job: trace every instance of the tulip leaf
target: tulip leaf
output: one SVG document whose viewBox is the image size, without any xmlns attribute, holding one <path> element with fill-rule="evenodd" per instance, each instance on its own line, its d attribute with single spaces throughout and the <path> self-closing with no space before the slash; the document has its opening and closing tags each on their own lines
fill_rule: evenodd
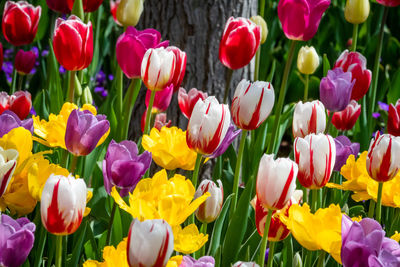
<svg viewBox="0 0 400 267">
<path fill-rule="evenodd" d="M 331 68 L 330 65 L 329 60 L 326 54 L 324 54 L 323 57 L 323 75 L 324 77 L 327 76 L 328 70 L 332 69 Z"/>
<path fill-rule="evenodd" d="M 61 85 L 60 77 L 59 72 L 59 67 L 54 52 L 51 40 L 49 42 L 49 53 L 47 61 L 48 75 L 48 84 L 47 86 L 50 97 L 50 112 L 55 114 L 59 112 L 63 104 L 63 93 Z"/>
<path fill-rule="evenodd" d="M 41 223 L 40 221 L 39 224 L 40 230 L 38 231 L 37 232 L 35 239 L 35 246 L 34 244 L 35 250 L 35 254 L 34 267 L 38 267 L 42 266 L 42 262 L 44 249 L 46 243 L 47 237 L 47 232 L 46 230 Z"/>
<path fill-rule="evenodd" d="M 245 257 L 246 256 L 247 257 L 247 250 L 249 250 L 255 254 L 259 250 L 259 246 L 261 241 L 261 237 L 258 233 L 257 229 L 255 229 L 248 238 L 245 242 L 241 247 L 238 256 L 239 254 L 238 258 L 241 259 Z M 253 261 L 252 257 L 249 257 L 248 260 L 245 261 Z"/>
<path fill-rule="evenodd" d="M 87 226 L 88 224 L 86 219 L 85 218 L 82 222 L 82 223 L 79 230 L 75 235 L 78 234 L 78 237 L 76 242 L 73 247 L 74 248 L 72 254 L 72 256 L 69 262 L 67 262 L 67 266 L 78 266 L 79 260 L 81 256 L 81 252 L 84 240 L 85 240 Z"/>
<path fill-rule="evenodd" d="M 35 41 L 40 41 L 45 35 L 47 32 L 49 24 L 50 26 L 49 20 L 49 16 L 47 15 L 48 11 L 48 7 L 46 2 L 45 0 L 41 0 L 36 4 L 41 6 L 41 14 L 36 35 L 35 37 Z"/>
<path fill-rule="evenodd" d="M 396 102 L 400 97 L 400 89 L 399 91 L 400 85 L 400 69 L 398 69 L 393 76 L 390 84 L 390 88 L 387 94 L 387 99 L 388 103 L 396 103 Z"/>
<path fill-rule="evenodd" d="M 217 249 L 215 257 L 214 256 L 215 262 L 215 266 L 221 266 L 221 259 L 222 247 L 220 246 L 218 246 L 218 249 Z"/>
<path fill-rule="evenodd" d="M 41 118 L 43 118 L 47 119 L 49 115 L 49 114 L 46 103 L 46 91 L 43 90 L 38 93 L 33 102 L 33 106 L 37 114 L 40 115 Z"/>
</svg>

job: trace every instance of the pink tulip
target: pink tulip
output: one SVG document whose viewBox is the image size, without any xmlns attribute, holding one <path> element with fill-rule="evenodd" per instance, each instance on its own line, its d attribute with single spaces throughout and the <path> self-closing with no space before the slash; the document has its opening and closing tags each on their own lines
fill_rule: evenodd
<svg viewBox="0 0 400 267">
<path fill-rule="evenodd" d="M 391 7 L 395 7 L 400 5 L 400 1 L 398 0 L 377 0 L 378 3 L 383 5 L 386 6 Z"/>
<path fill-rule="evenodd" d="M 173 86 L 171 83 L 171 85 L 167 87 L 162 90 L 155 93 L 155 97 L 152 108 L 157 110 L 157 113 L 166 111 L 171 102 L 173 91 Z M 146 107 L 148 107 L 151 95 L 151 91 L 147 89 L 145 101 Z"/>
<path fill-rule="evenodd" d="M 207 98 L 208 94 L 205 92 L 200 91 L 195 88 L 190 89 L 188 93 L 184 88 L 180 88 L 179 90 L 178 97 L 178 103 L 181 110 L 181 111 L 186 118 L 190 119 L 193 109 L 195 105 L 199 99 L 203 100 Z"/>
</svg>

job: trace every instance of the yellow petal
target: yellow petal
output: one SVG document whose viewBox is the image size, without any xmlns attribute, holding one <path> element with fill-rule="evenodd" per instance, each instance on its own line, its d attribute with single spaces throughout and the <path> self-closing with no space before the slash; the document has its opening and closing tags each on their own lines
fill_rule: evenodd
<svg viewBox="0 0 400 267">
<path fill-rule="evenodd" d="M 191 224 L 183 229 L 179 226 L 173 227 L 174 241 L 174 248 L 175 250 L 184 254 L 190 254 L 202 248 L 208 240 L 208 235 L 204 235 L 203 233 L 199 233 L 197 226 L 195 224 Z"/>
<path fill-rule="evenodd" d="M 399 231 L 395 231 L 395 234 L 390 237 L 392 239 L 398 242 L 400 241 L 400 233 L 397 232 Z"/>
<path fill-rule="evenodd" d="M 171 257 L 167 263 L 166 267 L 177 267 L 181 264 L 183 257 L 182 255 L 177 255 L 179 256 L 175 256 Z"/>
</svg>

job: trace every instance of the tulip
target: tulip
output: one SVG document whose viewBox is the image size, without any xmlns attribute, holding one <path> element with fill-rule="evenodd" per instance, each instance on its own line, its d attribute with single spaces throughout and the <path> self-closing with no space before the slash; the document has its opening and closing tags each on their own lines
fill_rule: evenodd
<svg viewBox="0 0 400 267">
<path fill-rule="evenodd" d="M 4 112 L 5 110 L 9 109 L 9 95 L 5 92 L 0 92 L 0 114 Z"/>
<path fill-rule="evenodd" d="M 119 4 L 121 0 L 115 0 L 117 1 L 110 0 L 109 5 L 110 3 L 110 11 L 112 15 L 114 20 L 117 24 L 121 26 L 121 25 L 117 19 L 117 9 Z"/>
<path fill-rule="evenodd" d="M 241 132 L 241 130 L 240 129 L 235 131 L 235 126 L 231 123 L 225 136 L 225 137 L 219 146 L 212 154 L 207 157 L 210 158 L 217 158 L 223 154 L 225 153 L 225 152 L 236 138 Z"/>
<path fill-rule="evenodd" d="M 188 147 L 203 155 L 210 155 L 220 146 L 226 135 L 230 124 L 231 116 L 227 105 L 219 104 L 218 100 L 213 95 L 204 100 L 198 100 L 192 111 L 193 116 L 190 117 L 186 134 L 186 139 Z"/>
<path fill-rule="evenodd" d="M 214 267 L 215 265 L 215 260 L 213 257 L 209 256 L 205 256 L 201 257 L 197 260 L 196 260 L 190 256 L 183 256 L 181 264 L 180 263 L 179 267 Z"/>
<path fill-rule="evenodd" d="M 7 188 L 12 177 L 15 169 L 16 168 L 17 160 L 19 154 L 17 150 L 13 149 L 4 150 L 1 146 L 0 149 L 0 197 L 6 192 Z"/>
<path fill-rule="evenodd" d="M 298 172 L 298 168 L 297 164 L 288 158 L 279 158 L 275 160 L 273 155 L 264 154 L 260 161 L 257 177 L 257 182 L 256 187 L 257 197 L 260 201 L 263 207 L 272 210 L 278 210 L 283 208 L 291 198 L 295 190 L 296 184 L 296 177 Z"/>
<path fill-rule="evenodd" d="M 146 220 L 142 222 L 134 218 L 129 230 L 127 243 L 127 255 L 129 266 L 134 267 L 144 266 L 148 267 L 153 266 L 165 266 L 174 249 L 174 236 L 170 225 L 165 221 L 161 219 Z"/>
<path fill-rule="evenodd" d="M 51 174 L 44 186 L 41 197 L 41 217 L 43 225 L 50 233 L 57 235 L 66 235 L 74 233 L 80 226 L 86 206 L 86 198 L 87 190 L 86 185 L 83 179 L 75 179 L 71 174 L 67 177 L 60 175 L 55 175 Z"/>
<path fill-rule="evenodd" d="M 334 170 L 340 172 L 341 169 L 343 165 L 345 165 L 348 158 L 351 155 L 357 156 L 360 150 L 360 144 L 358 143 L 351 143 L 350 139 L 343 135 L 342 135 L 340 136 L 339 136 L 334 139 L 335 143 L 336 151 L 336 158 L 335 163 Z"/>
<path fill-rule="evenodd" d="M 371 178 L 379 182 L 385 182 L 391 180 L 398 172 L 400 168 L 400 154 L 398 153 L 400 150 L 400 137 L 395 137 L 389 134 L 384 134 L 380 135 L 378 131 L 374 140 L 372 140 L 369 148 L 366 163 L 368 173 Z"/>
<path fill-rule="evenodd" d="M 120 189 L 119 194 L 123 197 L 127 196 L 129 192 L 133 192 L 136 185 L 151 165 L 151 152 L 145 151 L 140 155 L 138 155 L 138 149 L 136 144 L 132 141 L 125 140 L 120 143 L 116 143 L 113 139 L 109 145 L 103 163 L 103 169 L 104 185 L 107 193 L 110 194 L 112 187 L 115 186 Z"/>
<path fill-rule="evenodd" d="M 110 124 L 105 115 L 100 115 L 94 116 L 90 111 L 86 110 L 82 111 L 83 110 L 74 109 L 71 113 L 68 119 L 66 127 L 65 138 L 65 144 L 68 151 L 76 156 L 82 156 L 87 155 L 95 148 L 99 141 L 109 130 Z"/>
<path fill-rule="evenodd" d="M 351 73 L 347 72 L 343 72 L 343 70 L 339 68 L 335 68 L 337 69 L 329 70 L 327 76 L 322 79 L 320 85 L 320 97 L 321 101 L 328 110 L 333 111 L 341 111 L 345 109 L 350 102 L 351 93 L 354 85 L 355 81 L 352 81 L 352 77 Z"/>
<path fill-rule="evenodd" d="M 318 29 L 320 21 L 324 12 L 328 8 L 330 4 L 330 0 L 280 0 L 278 4 L 278 16 L 280 21 L 282 25 L 283 30 L 287 38 L 294 40 L 307 41 L 311 39 L 316 33 Z"/>
<path fill-rule="evenodd" d="M 395 7 L 399 5 L 400 5 L 400 2 L 397 0 L 377 0 L 378 3 L 383 5 L 386 6 L 391 7 Z"/>
<path fill-rule="evenodd" d="M 230 17 L 227 22 L 220 42 L 219 51 L 219 59 L 223 65 L 233 70 L 241 68 L 249 64 L 259 47 L 261 39 L 261 27 L 250 20 L 242 17 L 236 18 Z"/>
<path fill-rule="evenodd" d="M 265 42 L 267 38 L 268 33 L 268 29 L 267 24 L 263 17 L 262 17 L 258 15 L 252 17 L 249 19 L 257 25 L 261 27 L 261 39 L 260 44 L 266 43 Z"/>
<path fill-rule="evenodd" d="M 186 94 L 186 90 L 184 88 L 180 88 L 178 94 L 178 101 L 179 107 L 181 111 L 186 118 L 190 119 L 191 114 L 195 105 L 199 99 L 203 100 L 207 98 L 208 94 L 205 92 L 200 91 L 195 88 L 190 89 Z"/>
<path fill-rule="evenodd" d="M 319 189 L 326 185 L 330 178 L 335 164 L 336 154 L 336 148 L 334 140 L 331 136 L 320 133 L 318 134 L 310 134 L 303 138 L 297 137 L 294 142 L 294 153 L 295 161 L 298 165 L 299 168 L 298 177 L 300 184 L 305 187 L 311 189 Z"/>
<path fill-rule="evenodd" d="M 82 4 L 83 6 L 84 12 L 93 12 L 97 10 L 100 6 L 102 4 L 103 0 L 82 0 Z M 75 0 L 67 0 L 67 3 L 70 10 L 72 10 Z"/>
<path fill-rule="evenodd" d="M 35 7 L 25 1 L 21 1 L 15 2 L 11 1 L 7 1 L 4 7 L 2 25 L 3 34 L 6 40 L 10 43 L 15 46 L 27 45 L 33 42 L 36 35 L 41 14 L 41 7 L 39 6 Z"/>
<path fill-rule="evenodd" d="M 366 68 L 366 64 L 367 62 L 365 57 L 361 54 L 357 52 L 349 52 L 346 49 L 340 56 L 336 62 L 333 68 L 342 68 L 346 72 L 351 72 L 352 76 L 352 81 L 355 82 L 354 86 L 352 91 L 351 98 L 357 101 L 361 99 L 367 92 L 371 83 L 371 79 L 372 75 L 371 71 Z"/>
<path fill-rule="evenodd" d="M 326 118 L 324 105 L 318 100 L 315 100 L 311 102 L 306 102 L 303 104 L 302 100 L 296 104 L 293 117 L 293 124 L 292 129 L 294 138 L 299 137 L 304 137 L 309 134 L 313 133 L 317 134 L 318 133 L 324 133 L 326 126 Z"/>
<path fill-rule="evenodd" d="M 360 24 L 366 21 L 368 17 L 370 11 L 370 7 L 369 0 L 347 0 L 344 12 L 345 18 L 347 22 L 354 24 Z"/>
<path fill-rule="evenodd" d="M 25 75 L 29 74 L 32 70 L 35 64 L 36 60 L 36 56 L 34 52 L 32 51 L 28 51 L 26 52 L 21 49 L 17 53 L 15 59 L 15 68 L 17 72 L 21 75 Z"/>
<path fill-rule="evenodd" d="M 153 109 L 156 109 L 155 113 L 166 111 L 171 101 L 173 92 L 173 85 L 171 84 L 172 85 L 168 86 L 160 91 L 155 92 L 155 98 L 153 104 Z M 147 89 L 145 100 L 146 107 L 148 107 L 151 95 L 151 91 Z"/>
<path fill-rule="evenodd" d="M 332 123 L 337 129 L 342 131 L 351 130 L 354 126 L 361 112 L 361 105 L 356 102 L 355 100 L 351 100 L 348 106 L 344 110 L 339 112 L 335 112 L 332 117 Z"/>
<path fill-rule="evenodd" d="M 274 90 L 270 82 L 257 81 L 252 83 L 244 79 L 238 84 L 235 92 L 231 108 L 232 118 L 235 124 L 240 128 L 244 130 L 253 130 L 258 128 L 268 117 L 274 105 Z"/>
<path fill-rule="evenodd" d="M 157 48 L 151 48 L 147 50 L 143 58 L 141 65 L 141 77 L 144 83 L 149 90 L 154 91 L 159 91 L 163 89 L 171 83 L 174 73 L 176 62 L 175 56 L 174 52 L 168 50 L 162 47 Z"/>
<path fill-rule="evenodd" d="M 47 6 L 52 10 L 55 12 L 64 13 L 62 14 L 67 14 L 71 12 L 71 10 L 68 5 L 68 2 L 65 0 L 46 0 Z"/>
<path fill-rule="evenodd" d="M 298 53 L 297 64 L 297 66 L 298 70 L 303 74 L 313 74 L 318 67 L 319 65 L 319 57 L 314 47 L 302 46 Z"/>
<path fill-rule="evenodd" d="M 388 133 L 394 136 L 400 136 L 400 98 L 396 103 L 395 105 L 391 104 L 389 105 L 388 118 L 387 127 Z"/>
<path fill-rule="evenodd" d="M 221 211 L 223 202 L 223 189 L 222 184 L 220 180 L 217 181 L 218 187 L 212 180 L 204 179 L 200 184 L 195 194 L 194 199 L 198 198 L 208 192 L 212 195 L 208 199 L 199 206 L 195 213 L 197 219 L 203 223 L 210 223 L 216 220 Z"/>
<path fill-rule="evenodd" d="M 245 262 L 239 261 L 235 263 L 232 267 L 260 267 L 257 263 L 253 262 Z"/>
<path fill-rule="evenodd" d="M 161 38 L 161 34 L 157 30 L 153 29 L 146 29 L 142 31 L 138 31 L 133 27 L 129 26 L 126 30 L 118 39 L 116 45 L 116 58 L 119 65 L 126 76 L 131 79 L 135 78 L 139 78 L 141 75 L 141 64 L 144 56 L 147 50 L 151 48 L 167 47 L 170 41 L 165 41 L 160 43 Z"/>
<path fill-rule="evenodd" d="M 171 120 L 168 120 L 167 122 L 167 114 L 165 113 L 156 113 L 154 117 L 154 121 L 153 128 L 155 128 L 161 131 L 161 128 L 165 126 L 168 127 L 170 127 L 172 123 Z M 146 109 L 142 116 L 141 121 L 141 131 L 144 132 L 146 118 L 148 109 Z M 153 114 L 151 115 L 154 115 L 154 110 L 153 108 Z"/>
<path fill-rule="evenodd" d="M 4 57 L 3 52 L 3 46 L 0 42 L 0 70 L 2 70 L 3 62 L 3 55 Z"/>
<path fill-rule="evenodd" d="M 117 19 L 124 27 L 131 26 L 136 26 L 138 22 L 143 11 L 143 4 L 144 0 L 121 0 L 117 8 Z"/>
<path fill-rule="evenodd" d="M 53 43 L 54 52 L 58 62 L 66 69 L 70 71 L 75 71 L 82 70 L 88 67 L 92 61 L 93 53 L 93 31 L 91 22 L 89 20 L 88 24 L 84 24 L 79 18 L 72 14 L 66 21 L 59 17 L 57 20 L 54 32 Z"/>
<path fill-rule="evenodd" d="M 5 110 L 0 116 L 0 138 L 4 135 L 11 131 L 11 130 L 15 128 L 22 127 L 29 131 L 33 134 L 33 129 L 34 131 L 33 124 L 33 119 L 31 118 L 21 121 L 19 117 L 13 112 L 9 110 Z"/>
<path fill-rule="evenodd" d="M 171 83 L 173 84 L 174 88 L 174 92 L 178 91 L 183 80 L 185 74 L 186 68 L 186 62 L 187 60 L 186 53 L 182 51 L 178 48 L 174 46 L 169 46 L 171 47 L 167 47 L 167 50 L 173 52 L 175 56 L 175 68 L 174 73 L 171 79 Z"/>
<path fill-rule="evenodd" d="M 21 120 L 26 118 L 29 114 L 32 108 L 31 94 L 27 91 L 18 91 L 9 97 L 9 109 L 15 113 Z"/>
<path fill-rule="evenodd" d="M 15 220 L 7 215 L 3 213 L 0 217 L 0 266 L 11 267 L 22 266 L 26 260 L 34 244 L 36 225 L 24 217 L 19 218 Z"/>
</svg>

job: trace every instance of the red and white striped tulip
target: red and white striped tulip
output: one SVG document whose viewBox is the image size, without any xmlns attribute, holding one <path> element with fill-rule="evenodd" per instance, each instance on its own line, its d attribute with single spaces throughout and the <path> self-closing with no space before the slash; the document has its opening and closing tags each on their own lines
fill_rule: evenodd
<svg viewBox="0 0 400 267">
<path fill-rule="evenodd" d="M 228 105 L 220 104 L 214 96 L 210 96 L 204 100 L 199 99 L 194 108 L 187 127 L 186 140 L 188 147 L 203 155 L 210 155 L 217 149 L 224 139 L 230 125 L 231 117 Z"/>
<path fill-rule="evenodd" d="M 361 105 L 356 102 L 355 100 L 351 100 L 349 104 L 344 110 L 339 112 L 335 112 L 332 117 L 332 123 L 337 129 L 342 131 L 351 130 L 354 126 L 361 112 Z"/>
<path fill-rule="evenodd" d="M 175 56 L 175 68 L 171 82 L 173 84 L 174 88 L 174 92 L 178 91 L 185 75 L 187 58 L 186 53 L 182 51 L 177 47 L 173 46 L 169 46 L 171 47 L 167 47 L 167 50 L 173 52 Z"/>
<path fill-rule="evenodd" d="M 314 133 L 324 133 L 326 126 L 326 121 L 325 108 L 323 104 L 319 100 L 315 100 L 311 102 L 307 102 L 303 103 L 302 101 L 298 102 L 295 107 L 293 118 L 292 130 L 294 138 L 299 137 L 304 137 L 309 134 Z"/>
<path fill-rule="evenodd" d="M 185 117 L 189 119 L 192 113 L 193 109 L 195 105 L 199 99 L 203 100 L 207 98 L 209 95 L 205 92 L 200 91 L 195 88 L 190 89 L 188 93 L 184 88 L 180 88 L 178 94 L 178 103 L 181 110 L 181 111 Z"/>
<path fill-rule="evenodd" d="M 245 262 L 239 261 L 235 263 L 232 267 L 260 267 L 257 263 L 253 262 Z"/>
<path fill-rule="evenodd" d="M 10 149 L 4 150 L 1 146 L 0 149 L 0 198 L 6 191 L 13 174 L 16 167 L 17 161 L 17 159 L 19 155 L 18 151 L 14 149 Z"/>
<path fill-rule="evenodd" d="M 240 128 L 246 130 L 253 130 L 259 127 L 268 117 L 274 105 L 275 96 L 273 87 L 270 82 L 257 81 L 253 83 L 244 79 L 238 84 L 235 92 L 231 108 L 232 118 L 235 124 Z"/>
<path fill-rule="evenodd" d="M 10 98 L 8 94 L 6 92 L 2 91 L 1 93 L 0 91 L 0 113 L 1 115 L 4 111 L 9 109 L 9 98 Z"/>
<path fill-rule="evenodd" d="M 127 244 L 127 254 L 128 262 L 130 267 L 161 267 L 166 265 L 174 249 L 174 239 L 172 230 L 169 224 L 165 221 L 161 219 L 146 220 L 142 222 L 134 218 L 129 230 Z"/>
<path fill-rule="evenodd" d="M 391 104 L 389 105 L 388 116 L 387 129 L 388 133 L 394 136 L 400 136 L 400 98 L 396 103 L 395 105 Z M 1 111 L 1 105 L 0 107 L 0 113 Z"/>
<path fill-rule="evenodd" d="M 273 210 L 279 210 L 286 206 L 286 205 L 294 193 L 296 186 L 296 177 L 298 172 L 298 168 L 297 164 L 288 158 L 279 158 L 274 161 L 274 155 L 270 155 L 264 154 L 260 161 L 257 177 L 257 181 L 256 188 L 257 196 L 263 207 Z"/>
<path fill-rule="evenodd" d="M 27 91 L 18 91 L 9 97 L 9 109 L 15 113 L 21 120 L 25 119 L 29 114 L 31 110 L 32 106 L 31 94 Z"/>
<path fill-rule="evenodd" d="M 222 184 L 220 180 L 217 181 L 218 187 L 212 180 L 204 179 L 200 184 L 195 194 L 195 199 L 203 195 L 208 192 L 212 195 L 207 198 L 205 202 L 202 203 L 196 211 L 195 214 L 198 220 L 204 223 L 208 223 L 212 222 L 217 219 L 219 215 L 222 208 L 223 200 L 223 188 Z"/>
<path fill-rule="evenodd" d="M 390 180 L 394 178 L 398 172 L 400 168 L 400 137 L 396 137 L 389 134 L 381 134 L 377 132 L 374 140 L 372 140 L 368 151 L 366 164 L 367 170 L 371 178 L 379 182 L 385 182 Z"/>
<path fill-rule="evenodd" d="M 141 77 L 144 83 L 149 90 L 155 91 L 159 91 L 163 89 L 171 83 L 174 77 L 174 73 L 176 64 L 176 58 L 174 52 L 167 49 L 168 48 L 160 47 L 158 48 L 151 48 L 147 50 L 143 58 L 141 65 Z"/>
<path fill-rule="evenodd" d="M 83 179 L 76 179 L 71 174 L 67 177 L 60 175 L 55 175 L 51 174 L 45 184 L 41 197 L 41 217 L 44 227 L 51 233 L 57 235 L 66 235 L 74 233 L 80 226 L 86 206 L 86 200 L 87 190 L 86 185 Z"/>
<path fill-rule="evenodd" d="M 331 136 L 319 133 L 320 134 L 310 134 L 303 138 L 297 137 L 294 142 L 294 153 L 295 161 L 298 165 L 299 169 L 298 175 L 298 179 L 301 185 L 310 189 L 317 189 L 326 185 L 330 178 L 335 164 L 336 154 L 336 148 L 334 140 Z"/>
</svg>

